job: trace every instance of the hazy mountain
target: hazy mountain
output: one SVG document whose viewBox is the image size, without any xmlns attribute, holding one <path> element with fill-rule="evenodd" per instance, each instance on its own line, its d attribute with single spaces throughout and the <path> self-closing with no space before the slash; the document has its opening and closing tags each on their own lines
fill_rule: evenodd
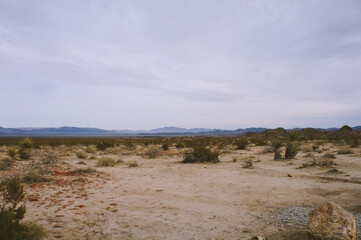
<svg viewBox="0 0 361 240">
<path fill-rule="evenodd" d="M 213 129 L 205 128 L 182 128 L 171 126 L 147 130 L 107 130 L 96 128 L 88 128 L 70 127 L 64 126 L 66 127 L 52 128 L 8 128 L 0 127 L 0 136 L 109 136 L 150 135 L 165 135 L 169 136 L 176 135 L 220 135 L 218 136 L 227 135 L 238 135 L 246 133 L 256 137 L 261 133 L 265 133 L 261 136 L 286 135 L 288 130 L 281 128 L 274 129 L 260 128 L 241 128 L 234 130 Z M 300 133 L 318 135 L 322 132 L 326 132 L 338 130 L 338 128 L 329 128 L 325 129 L 317 128 L 297 128 L 300 129 Z M 361 126 L 356 126 L 351 129 L 357 130 L 361 130 Z M 346 127 L 342 127 L 339 131 L 343 131 Z M 257 135 L 252 135 L 253 132 Z"/>
</svg>

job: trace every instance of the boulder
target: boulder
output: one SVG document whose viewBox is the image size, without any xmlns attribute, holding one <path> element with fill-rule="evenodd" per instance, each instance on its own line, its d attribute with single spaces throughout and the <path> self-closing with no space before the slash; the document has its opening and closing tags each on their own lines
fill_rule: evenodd
<svg viewBox="0 0 361 240">
<path fill-rule="evenodd" d="M 356 240 L 356 225 L 354 217 L 349 213 L 343 209 L 338 205 L 334 203 L 326 203 L 311 211 L 309 215 L 308 226 L 307 225 L 309 235 L 311 239 L 324 240 Z"/>
</svg>

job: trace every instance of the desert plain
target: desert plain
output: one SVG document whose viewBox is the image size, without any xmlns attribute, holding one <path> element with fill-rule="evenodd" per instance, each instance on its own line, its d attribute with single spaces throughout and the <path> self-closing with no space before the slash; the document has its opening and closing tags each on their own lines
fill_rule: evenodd
<svg viewBox="0 0 361 240">
<path fill-rule="evenodd" d="M 293 159 L 284 159 L 285 146 L 280 147 L 282 159 L 274 161 L 274 153 L 268 139 L 265 144 L 255 144 L 251 142 L 242 150 L 231 144 L 219 147 L 211 145 L 207 147 L 219 153 L 219 163 L 182 163 L 185 154 L 191 152 L 191 148 L 176 148 L 174 144 L 169 144 L 169 150 L 164 150 L 161 143 L 124 145 L 118 143 L 99 151 L 95 144 L 78 144 L 40 145 L 32 148 L 30 158 L 23 161 L 15 156 L 12 165 L 5 170 L 0 170 L 0 179 L 16 177 L 23 180 L 27 175 L 29 180 L 24 182 L 26 213 L 25 221 L 34 221 L 43 226 L 47 233 L 46 239 L 91 239 L 228 239 L 249 239 L 254 236 L 266 236 L 272 239 L 307 239 L 306 225 L 308 212 L 322 203 L 335 202 L 353 214 L 356 219 L 358 230 L 358 239 L 360 239 L 361 207 L 361 146 L 349 148 L 346 143 L 314 140 L 297 141 L 299 150 Z M 3 144 L 0 148 L 0 159 L 8 159 L 7 153 L 11 145 Z M 101 165 L 100 160 L 111 159 L 109 166 Z M 351 149 L 351 153 L 339 154 L 343 148 Z M 35 176 L 29 177 L 35 171 Z"/>
</svg>

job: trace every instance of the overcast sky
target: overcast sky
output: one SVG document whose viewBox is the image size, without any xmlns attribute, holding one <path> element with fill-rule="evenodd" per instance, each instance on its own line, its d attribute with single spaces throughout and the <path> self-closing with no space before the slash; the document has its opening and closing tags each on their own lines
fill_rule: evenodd
<svg viewBox="0 0 361 240">
<path fill-rule="evenodd" d="M 353 126 L 361 124 L 361 0 L 252 0 L 154 0 L 150 1 L 124 0 L 0 0 L 0 127 L 56 127 L 63 126 L 96 127 L 107 129 L 148 129 L 165 126 L 222 128 L 231 129 L 255 126 L 270 127 L 339 127 L 345 124 Z"/>
</svg>

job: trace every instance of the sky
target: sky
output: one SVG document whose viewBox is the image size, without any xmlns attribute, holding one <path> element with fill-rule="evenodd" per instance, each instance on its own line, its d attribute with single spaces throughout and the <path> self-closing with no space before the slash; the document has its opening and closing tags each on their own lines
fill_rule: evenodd
<svg viewBox="0 0 361 240">
<path fill-rule="evenodd" d="M 361 0 L 186 0 L 61 0 L 0 0 L 0 127 L 58 127 L 62 126 L 95 127 L 106 129 L 149 129 L 167 126 L 233 129 L 251 127 L 340 127 L 346 124 L 352 126 L 361 125 Z"/>
</svg>

